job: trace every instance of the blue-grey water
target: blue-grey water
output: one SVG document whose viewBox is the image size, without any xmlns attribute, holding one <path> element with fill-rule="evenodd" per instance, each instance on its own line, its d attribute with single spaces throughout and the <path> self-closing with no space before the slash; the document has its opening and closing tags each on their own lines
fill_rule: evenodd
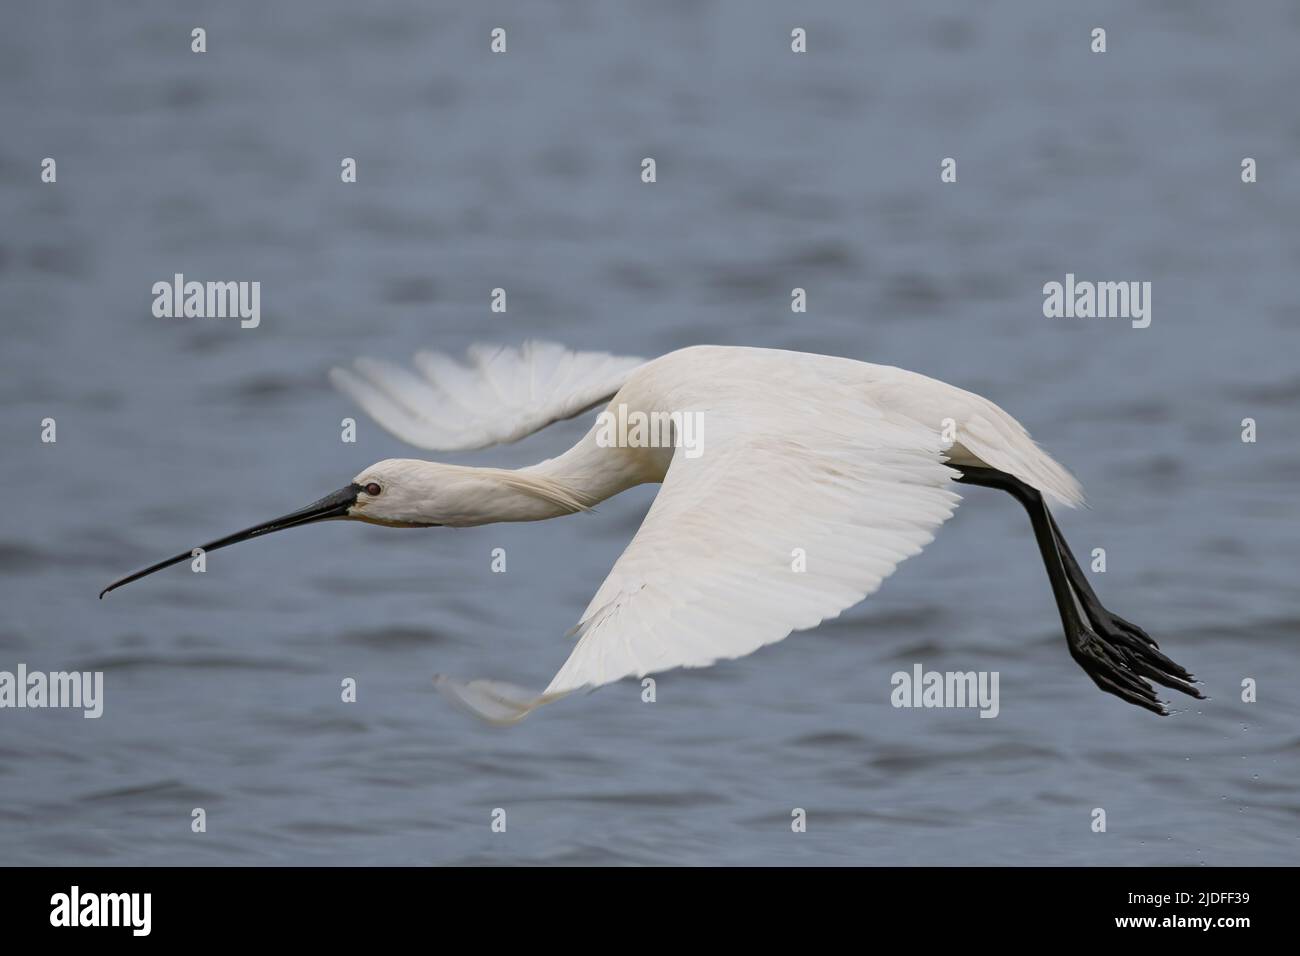
<svg viewBox="0 0 1300 956">
<path fill-rule="evenodd" d="M 1295 864 L 1300 857 L 1300 598 L 1297 594 L 1300 196 L 1300 7 L 1293 2 L 699 3 L 50 3 L 8 5 L 0 19 L 0 669 L 103 670 L 104 717 L 57 710 L 0 710 L 0 864 Z M 796 348 L 905 366 L 985 394 L 1015 414 L 1085 483 L 1092 509 L 1060 516 L 1076 554 L 1106 548 L 1100 595 L 1204 680 L 1210 701 L 1179 700 L 1165 720 L 1099 692 L 1069 658 L 1026 518 L 1010 498 L 977 488 L 924 554 L 905 562 L 877 595 L 835 620 L 733 663 L 660 676 L 652 705 L 632 680 L 559 702 L 508 730 L 481 725 L 450 707 L 430 686 L 435 672 L 543 686 L 568 653 L 566 633 L 641 520 L 655 489 L 639 488 L 586 515 L 530 525 L 413 532 L 331 523 L 213 553 L 203 576 L 180 566 L 97 601 L 106 583 L 148 562 L 307 503 L 378 459 L 411 454 L 326 385 L 332 363 L 533 337 L 647 357 L 698 342 Z M 262 324 L 152 317 L 151 285 L 174 275 L 262 282 Z M 999 671 L 1001 714 L 891 708 L 890 675 L 920 662 L 928 669 Z M 1042 285 L 1065 277 L 1152 281 L 1152 324 L 1044 318 Z M 516 467 L 563 451 L 588 425 L 584 418 L 502 449 L 446 459 Z M 358 442 L 340 442 L 340 420 L 357 415 Z M 789 52 L 794 26 L 808 29 L 808 54 Z M 943 157 L 958 159 L 958 182 L 938 182 Z M 507 54 L 487 51 L 495 26 L 507 28 Z M 341 158 L 357 159 L 358 183 L 340 183 Z M 790 312 L 791 288 L 807 288 L 808 313 Z M 190 52 L 192 27 L 207 28 L 208 53 Z M 1089 51 L 1094 26 L 1108 29 L 1108 52 Z M 658 183 L 639 181 L 644 156 L 657 159 Z M 496 286 L 508 289 L 508 313 L 488 310 Z M 40 182 L 42 158 L 57 159 L 57 183 Z M 1258 183 L 1241 182 L 1242 158 L 1258 161 Z M 490 573 L 495 547 L 507 549 L 508 573 Z M 344 677 L 358 681 L 357 702 L 339 699 Z M 1258 681 L 1258 702 L 1242 702 L 1242 679 Z M 794 807 L 807 810 L 807 833 L 791 832 Z M 1258 441 L 1242 443 L 1242 419 L 1256 419 Z M 207 833 L 190 831 L 195 807 L 207 811 Z M 57 420 L 57 442 L 40 441 L 45 417 Z"/>
</svg>

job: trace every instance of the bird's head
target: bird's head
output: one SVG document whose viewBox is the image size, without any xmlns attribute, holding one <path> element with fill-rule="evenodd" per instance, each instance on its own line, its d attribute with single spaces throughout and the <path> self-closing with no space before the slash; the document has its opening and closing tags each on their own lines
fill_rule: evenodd
<svg viewBox="0 0 1300 956">
<path fill-rule="evenodd" d="M 275 532 L 328 520 L 356 520 L 393 527 L 432 527 L 444 523 L 436 519 L 438 468 L 452 468 L 427 462 L 401 459 L 388 459 L 377 463 L 362 471 L 346 486 L 296 511 L 199 546 L 205 553 Z M 103 590 L 100 597 L 116 588 L 193 557 L 195 552 L 191 549 L 120 579 Z"/>
<path fill-rule="evenodd" d="M 356 493 L 345 513 L 340 517 L 393 527 L 429 527 L 443 525 L 439 512 L 446 487 L 446 479 L 454 468 L 425 461 L 405 459 L 386 459 L 373 464 L 354 477 L 348 488 Z"/>
</svg>

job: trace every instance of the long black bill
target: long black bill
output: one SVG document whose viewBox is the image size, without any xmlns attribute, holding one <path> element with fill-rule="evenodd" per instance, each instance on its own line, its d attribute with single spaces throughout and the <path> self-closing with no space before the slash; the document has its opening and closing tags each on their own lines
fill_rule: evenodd
<svg viewBox="0 0 1300 956">
<path fill-rule="evenodd" d="M 326 496 L 302 509 L 200 546 L 205 553 L 267 534 L 324 520 L 346 517 L 349 507 L 356 503 L 361 486 L 354 483 L 345 488 Z M 124 585 L 191 558 L 192 549 L 136 572 L 113 583 L 100 592 L 100 600 L 106 594 Z"/>
</svg>

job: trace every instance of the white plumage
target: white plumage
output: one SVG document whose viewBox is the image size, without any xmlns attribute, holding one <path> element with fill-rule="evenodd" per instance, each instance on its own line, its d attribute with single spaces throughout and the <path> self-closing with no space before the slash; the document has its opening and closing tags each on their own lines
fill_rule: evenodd
<svg viewBox="0 0 1300 956">
<path fill-rule="evenodd" d="M 649 362 L 531 342 L 520 349 L 474 346 L 468 366 L 431 352 L 416 357 L 417 374 L 387 363 L 359 360 L 354 371 L 335 369 L 331 378 L 394 435 L 422 448 L 460 451 L 513 440 L 602 403 L 632 411 L 695 414 L 704 424 L 702 453 L 693 459 L 679 450 L 601 446 L 595 426 L 566 454 L 511 474 L 512 487 L 468 469 L 412 461 L 382 462 L 356 477 L 357 483 L 387 483 L 404 502 L 399 520 L 410 523 L 417 512 L 439 524 L 481 524 L 508 510 L 511 520 L 532 520 L 576 510 L 554 502 L 557 486 L 584 507 L 641 482 L 664 482 L 640 529 L 598 590 L 575 629 L 577 645 L 545 691 L 537 695 L 501 682 L 436 679 L 437 687 L 482 718 L 513 723 L 539 705 L 575 690 L 678 667 L 697 667 L 744 655 L 838 614 L 876 590 L 902 560 L 923 548 L 959 502 L 949 464 L 995 467 L 1067 506 L 1082 502 L 1080 487 L 1006 412 L 981 397 L 912 372 L 839 358 L 776 350 L 702 346 L 679 350 Z M 396 520 L 381 495 L 352 516 L 383 522 Z M 456 508 L 436 501 L 450 482 L 461 483 Z M 481 508 L 461 500 L 477 494 Z M 795 569 L 801 552 L 807 570 Z"/>
<path fill-rule="evenodd" d="M 468 367 L 441 353 L 419 352 L 413 360 L 420 376 L 392 363 L 366 358 L 357 359 L 352 369 L 336 368 L 330 371 L 331 382 L 358 402 L 383 428 L 416 447 L 438 451 L 471 450 L 511 443 L 558 420 L 569 419 L 612 395 L 642 361 L 589 352 L 576 353 L 550 343 L 528 342 L 520 349 L 483 345 L 470 346 Z"/>
</svg>

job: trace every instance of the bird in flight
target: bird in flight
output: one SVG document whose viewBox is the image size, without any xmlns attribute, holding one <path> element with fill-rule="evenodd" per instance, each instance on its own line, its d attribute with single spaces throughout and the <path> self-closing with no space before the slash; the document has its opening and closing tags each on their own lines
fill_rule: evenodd
<svg viewBox="0 0 1300 956">
<path fill-rule="evenodd" d="M 368 358 L 331 371 L 331 380 L 389 432 L 421 449 L 463 452 L 516 441 L 557 421 L 605 406 L 593 426 L 568 452 L 523 469 L 478 468 L 410 459 L 385 459 L 361 471 L 348 485 L 300 510 L 203 545 L 205 553 L 273 532 L 335 518 L 398 527 L 466 527 L 504 521 L 534 521 L 581 512 L 635 485 L 663 483 L 644 520 L 572 631 L 577 641 L 566 662 L 540 695 L 501 681 L 434 678 L 436 687 L 466 709 L 493 723 L 513 723 L 548 701 L 624 678 L 736 658 L 835 616 L 875 591 L 902 560 L 922 550 L 961 500 L 956 484 L 1005 490 L 1026 509 L 1061 619 L 1069 653 L 1101 690 L 1161 715 L 1166 712 L 1150 681 L 1201 699 L 1192 675 L 1161 652 L 1146 632 L 1103 607 L 1065 541 L 1046 501 L 1074 507 L 1083 501 L 1080 486 L 1009 414 L 983 397 L 910 371 L 837 357 L 762 348 L 694 346 L 647 361 L 532 341 L 519 348 L 475 345 L 464 364 L 440 353 L 418 353 L 412 370 Z M 114 582 L 99 595 L 192 557 L 187 551 Z"/>
</svg>

